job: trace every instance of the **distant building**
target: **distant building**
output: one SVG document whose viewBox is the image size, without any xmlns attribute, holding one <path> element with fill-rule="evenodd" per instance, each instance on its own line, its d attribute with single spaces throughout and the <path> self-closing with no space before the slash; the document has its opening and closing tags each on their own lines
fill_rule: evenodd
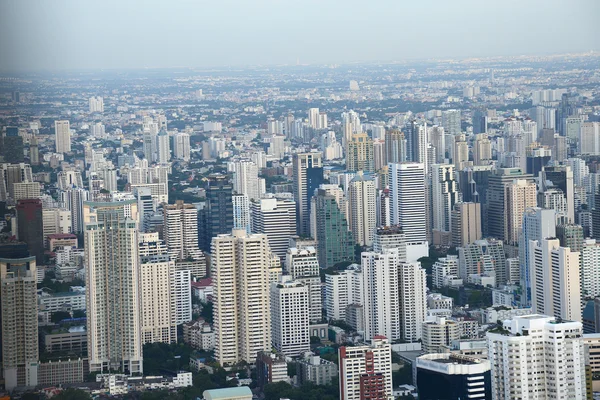
<svg viewBox="0 0 600 400">
<path fill-rule="evenodd" d="M 338 374 L 338 368 L 337 364 L 314 355 L 308 355 L 296 361 L 298 382 L 300 385 L 311 382 L 316 385 L 329 385 Z"/>
</svg>

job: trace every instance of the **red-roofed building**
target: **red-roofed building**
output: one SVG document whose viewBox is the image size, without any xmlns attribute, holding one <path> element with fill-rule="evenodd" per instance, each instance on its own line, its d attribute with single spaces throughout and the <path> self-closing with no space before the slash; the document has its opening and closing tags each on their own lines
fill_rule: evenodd
<svg viewBox="0 0 600 400">
<path fill-rule="evenodd" d="M 197 281 L 191 283 L 192 292 L 192 296 L 198 299 L 203 302 L 207 302 L 212 301 L 213 291 L 212 278 L 204 278 Z"/>
</svg>

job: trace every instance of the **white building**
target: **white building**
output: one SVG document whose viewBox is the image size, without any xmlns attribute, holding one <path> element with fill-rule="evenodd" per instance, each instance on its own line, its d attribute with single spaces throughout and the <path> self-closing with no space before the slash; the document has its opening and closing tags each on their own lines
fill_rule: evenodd
<svg viewBox="0 0 600 400">
<path fill-rule="evenodd" d="M 174 145 L 173 152 L 174 158 L 188 162 L 190 159 L 191 148 L 190 143 L 190 134 L 183 132 L 179 132 L 172 136 Z"/>
<path fill-rule="evenodd" d="M 432 168 L 431 191 L 430 190 L 431 197 L 432 223 L 432 229 L 445 232 L 452 232 L 451 221 L 451 213 L 454 206 L 459 200 L 460 195 L 455 177 L 454 169 L 454 165 L 450 164 L 434 164 L 430 167 Z"/>
<path fill-rule="evenodd" d="M 98 112 L 99 113 L 103 113 L 104 111 L 104 105 L 103 98 L 99 96 L 93 96 L 89 98 L 89 111 L 90 113 L 94 113 Z"/>
<path fill-rule="evenodd" d="M 447 277 L 453 277 L 458 279 L 459 269 L 459 261 L 458 256 L 454 255 L 448 255 L 445 257 L 439 258 L 435 263 L 432 268 L 433 283 L 433 287 L 440 288 L 446 286 L 444 282 L 447 282 Z"/>
<path fill-rule="evenodd" d="M 431 293 L 427 295 L 427 305 L 428 309 L 446 309 L 451 310 L 453 309 L 454 301 L 452 297 L 445 296 L 439 293 Z"/>
<path fill-rule="evenodd" d="M 581 280 L 582 296 L 585 298 L 594 298 L 600 296 L 600 244 L 594 239 L 585 239 L 581 252 Z"/>
<path fill-rule="evenodd" d="M 346 316 L 346 306 L 353 304 L 361 304 L 363 300 L 363 283 L 362 274 L 358 266 L 354 265 L 345 270 L 332 274 L 325 274 L 325 307 L 328 320 L 345 320 Z"/>
<path fill-rule="evenodd" d="M 376 212 L 376 185 L 375 179 L 364 176 L 362 171 L 357 173 L 354 179 L 350 182 L 348 191 L 349 207 L 349 224 L 356 243 L 362 246 L 372 246 L 377 221 Z"/>
<path fill-rule="evenodd" d="M 53 234 L 64 234 L 71 233 L 72 227 L 71 214 L 70 210 L 57 208 L 45 208 L 42 210 L 43 226 L 44 242 L 47 247 L 48 243 L 47 236 Z"/>
<path fill-rule="evenodd" d="M 427 309 L 427 305 L 426 296 L 427 292 L 426 281 L 426 272 L 418 262 L 400 264 L 398 268 L 398 277 L 400 317 L 401 336 L 401 340 L 413 342 L 419 340 L 422 334 L 422 324 L 426 317 Z"/>
<path fill-rule="evenodd" d="M 164 218 L 163 231 L 164 239 L 169 250 L 169 254 L 173 260 L 184 260 L 191 257 L 192 259 L 197 260 L 203 257 L 201 250 L 198 247 L 198 213 L 196 207 L 190 204 L 184 204 L 182 200 L 173 205 L 165 205 L 163 208 L 163 214 Z"/>
<path fill-rule="evenodd" d="M 83 210 L 84 202 L 88 201 L 89 197 L 89 191 L 82 188 L 71 188 L 64 191 L 60 192 L 61 202 L 64 208 L 68 209 L 71 214 L 71 233 L 82 233 L 84 228 L 83 217 Z"/>
<path fill-rule="evenodd" d="M 254 362 L 259 351 L 271 351 L 271 326 L 269 290 L 269 269 L 271 252 L 266 235 L 258 234 L 249 235 L 245 231 L 234 230 L 231 235 L 224 234 L 213 237 L 211 247 L 211 276 L 213 280 L 214 302 L 215 358 L 222 365 L 237 363 L 241 361 Z"/>
<path fill-rule="evenodd" d="M 378 399 L 384 398 L 387 400 L 393 399 L 391 347 L 387 338 L 381 336 L 377 336 L 371 341 L 371 345 L 367 345 L 351 347 L 341 346 L 339 350 L 340 400 L 361 400 L 367 398 L 367 394 L 373 391 L 378 393 Z M 383 397 L 380 395 L 383 391 Z"/>
<path fill-rule="evenodd" d="M 582 315 L 579 258 L 581 253 L 572 251 L 566 247 L 561 247 L 558 239 L 544 239 L 540 241 L 530 240 L 529 257 L 531 269 L 531 283 L 532 307 L 534 312 L 573 321 L 582 321 Z"/>
<path fill-rule="evenodd" d="M 315 248 L 311 246 L 301 248 L 288 248 L 286 256 L 286 273 L 290 275 L 293 279 L 302 283 L 308 287 L 309 295 L 309 319 L 311 323 L 319 322 L 322 318 L 322 287 L 320 277 L 320 268 Z"/>
<path fill-rule="evenodd" d="M 250 202 L 248 196 L 244 194 L 232 194 L 233 218 L 233 229 L 239 229 L 244 230 L 248 233 L 252 232 L 251 231 Z"/>
<path fill-rule="evenodd" d="M 506 321 L 499 331 L 487 331 L 488 357 L 491 365 L 492 385 L 493 400 L 519 398 L 524 400 L 537 399 L 586 399 L 585 362 L 581 323 L 568 321 L 560 322 L 551 317 L 533 314 L 514 318 Z"/>
<path fill-rule="evenodd" d="M 71 152 L 71 137 L 70 126 L 69 121 L 65 120 L 55 121 L 55 133 L 56 153 L 66 153 Z"/>
<path fill-rule="evenodd" d="M 143 370 L 142 355 L 140 301 L 140 267 L 138 255 L 137 205 L 135 200 L 107 203 L 85 203 L 83 213 L 86 228 L 84 233 L 85 245 L 86 285 L 88 298 L 87 317 L 88 347 L 89 367 L 92 372 L 100 372 L 112 370 L 141 374 Z M 131 209 L 131 217 L 124 217 L 126 207 Z M 116 314 L 123 317 L 115 318 Z"/>
<path fill-rule="evenodd" d="M 252 161 L 245 159 L 228 162 L 228 171 L 233 173 L 233 181 L 232 179 L 234 193 L 242 194 L 246 194 L 251 201 L 258 201 L 264 193 L 264 180 L 258 177 L 258 166 Z"/>
<path fill-rule="evenodd" d="M 271 335 L 273 347 L 278 351 L 289 357 L 296 357 L 310 350 L 309 319 L 309 288 L 300 282 L 291 280 L 289 276 L 285 276 L 277 283 L 272 283 L 270 290 L 271 314 Z"/>
<path fill-rule="evenodd" d="M 289 238 L 296 235 L 296 204 L 293 200 L 272 198 L 264 198 L 251 203 L 251 232 L 256 233 L 265 234 L 268 238 L 271 251 L 284 260 L 289 246 Z"/>
</svg>

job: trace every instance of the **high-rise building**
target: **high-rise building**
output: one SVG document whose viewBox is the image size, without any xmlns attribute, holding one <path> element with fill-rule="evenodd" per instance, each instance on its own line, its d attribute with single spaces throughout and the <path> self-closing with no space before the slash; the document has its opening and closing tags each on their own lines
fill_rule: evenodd
<svg viewBox="0 0 600 400">
<path fill-rule="evenodd" d="M 487 229 L 484 229 L 487 235 L 501 240 L 505 240 L 506 226 L 506 204 L 505 199 L 506 187 L 512 183 L 516 179 L 524 179 L 531 181 L 531 175 L 524 174 L 520 168 L 498 168 L 495 173 L 489 175 L 487 195 L 487 218 L 484 217 L 483 221 L 487 221 Z"/>
<path fill-rule="evenodd" d="M 310 236 L 310 214 L 311 200 L 315 191 L 323 181 L 323 174 L 322 157 L 321 153 L 315 152 L 309 153 L 295 153 L 293 156 L 293 191 L 297 209 L 297 222 L 298 234 L 302 236 Z"/>
<path fill-rule="evenodd" d="M 427 132 L 427 127 L 426 123 L 419 123 L 413 120 L 409 124 L 407 128 L 407 146 L 408 152 L 407 157 L 407 161 L 427 165 L 427 147 L 428 143 Z"/>
<path fill-rule="evenodd" d="M 556 237 L 556 226 L 555 211 L 535 207 L 525 211 L 522 217 L 522 224 L 519 239 L 519 259 L 521 274 L 520 284 L 522 289 L 521 306 L 526 307 L 531 306 L 531 292 L 532 288 L 531 283 L 532 275 L 531 277 L 530 253 L 529 240 L 541 241 L 544 239 Z"/>
<path fill-rule="evenodd" d="M 552 166 L 544 167 L 542 171 L 539 174 L 541 186 L 540 192 L 552 187 L 561 190 L 566 203 L 567 213 L 566 217 L 569 223 L 575 223 L 575 208 L 574 199 L 575 195 L 574 190 L 574 173 L 571 167 L 567 165 L 561 165 L 559 166 Z"/>
<path fill-rule="evenodd" d="M 482 133 L 477 135 L 473 145 L 473 165 L 489 165 L 492 160 L 492 145 L 490 140 L 487 134 Z"/>
<path fill-rule="evenodd" d="M 552 238 L 539 240 L 529 240 L 529 260 L 531 280 L 532 308 L 534 312 L 552 316 L 566 320 L 577 321 L 582 321 L 581 293 L 579 259 L 580 253 L 561 246 L 558 239 Z"/>
<path fill-rule="evenodd" d="M 594 239 L 587 239 L 581 242 L 580 249 L 571 249 L 581 251 L 581 292 L 582 298 L 593 298 L 600 297 L 600 271 L 598 267 L 600 264 L 600 242 L 598 242 Z"/>
<path fill-rule="evenodd" d="M 487 335 L 488 349 L 488 357 L 491 366 L 492 384 L 492 400 L 517 398 L 526 399 L 586 399 L 586 383 L 584 363 L 583 329 L 581 323 L 561 320 L 542 315 L 517 316 L 505 322 L 500 332 L 488 331 Z"/>
<path fill-rule="evenodd" d="M 454 173 L 454 166 L 450 164 L 432 164 L 431 190 L 430 190 L 432 214 L 432 229 L 438 231 L 451 232 L 452 228 L 452 224 L 451 213 L 454 206 L 460 199 L 460 195 Z"/>
<path fill-rule="evenodd" d="M 371 246 L 373 241 L 377 221 L 376 218 L 376 190 L 375 181 L 373 178 L 366 176 L 359 172 L 350 183 L 348 191 L 350 218 L 350 229 L 354 236 L 355 243 L 364 246 Z"/>
<path fill-rule="evenodd" d="M 374 164 L 373 141 L 366 133 L 358 133 L 352 135 L 351 140 L 347 145 L 346 158 L 346 169 L 353 172 L 358 171 L 371 172 L 375 172 Z"/>
<path fill-rule="evenodd" d="M 69 121 L 65 120 L 60 121 L 55 121 L 55 133 L 56 153 L 66 153 L 71 152 L 71 139 L 70 126 Z"/>
<path fill-rule="evenodd" d="M 405 137 L 404 133 L 399 130 L 387 130 L 385 136 L 386 159 L 387 163 L 402 163 L 407 161 L 407 141 Z"/>
<path fill-rule="evenodd" d="M 27 243 L 31 255 L 36 257 L 36 263 L 40 265 L 44 265 L 44 247 L 42 201 L 39 199 L 24 199 L 18 201 L 16 206 L 17 212 L 18 237 L 20 241 Z"/>
<path fill-rule="evenodd" d="M 270 291 L 271 317 L 271 335 L 273 346 L 277 351 L 289 357 L 294 357 L 299 356 L 306 352 L 310 351 L 309 318 L 309 288 L 300 282 L 291 280 L 289 276 L 285 276 L 280 282 L 271 284 Z"/>
<path fill-rule="evenodd" d="M 233 173 L 233 189 L 235 193 L 247 195 L 250 201 L 258 201 L 262 196 L 264 192 L 262 188 L 263 184 L 262 179 L 258 177 L 258 168 L 256 164 L 249 160 L 241 159 L 243 160 L 239 160 L 228 162 L 228 170 Z"/>
<path fill-rule="evenodd" d="M 441 164 L 445 163 L 446 157 L 446 142 L 445 144 L 446 133 L 443 127 L 436 125 L 434 125 L 428 128 L 428 139 L 432 146 L 435 150 L 435 158 L 429 158 L 428 161 L 432 164 Z"/>
<path fill-rule="evenodd" d="M 240 230 L 238 229 L 246 230 L 249 234 L 251 231 L 251 221 L 250 206 L 250 202 L 247 195 L 243 194 L 232 194 L 233 216 L 233 229 Z"/>
<path fill-rule="evenodd" d="M 17 163 L 24 163 L 24 154 L 23 137 L 19 135 L 19 129 L 16 127 L 6 127 L 6 134 L 0 138 L 0 158 L 3 162 L 12 164 Z"/>
<path fill-rule="evenodd" d="M 0 166 L 1 179 L 0 180 L 0 200 L 5 201 L 9 198 L 14 199 L 14 183 L 33 182 L 33 178 L 31 166 L 25 163 L 13 164 L 2 163 Z"/>
<path fill-rule="evenodd" d="M 393 399 L 393 394 L 391 360 L 391 346 L 388 339 L 382 336 L 376 336 L 372 340 L 370 345 L 357 346 L 351 347 L 343 346 L 338 349 L 339 356 L 340 396 L 340 400 L 386 399 Z"/>
<path fill-rule="evenodd" d="M 311 246 L 301 248 L 292 247 L 287 250 L 286 259 L 286 273 L 290 275 L 292 279 L 305 285 L 308 289 L 309 322 L 314 323 L 322 320 L 322 299 L 320 273 L 320 268 L 315 248 Z"/>
<path fill-rule="evenodd" d="M 380 227 L 391 226 L 391 220 L 390 209 L 391 205 L 390 196 L 390 190 L 387 188 L 378 190 L 377 194 L 376 203 L 376 210 L 377 214 L 376 226 Z"/>
<path fill-rule="evenodd" d="M 446 286 L 448 286 L 445 281 L 447 279 L 458 279 L 459 273 L 459 261 L 458 256 L 452 255 L 448 255 L 448 256 L 440 258 L 435 263 L 432 268 L 432 281 L 433 287 L 440 288 Z"/>
<path fill-rule="evenodd" d="M 267 235 L 272 252 L 282 259 L 285 259 L 287 250 L 289 246 L 289 239 L 296 234 L 296 205 L 293 200 L 272 198 L 264 198 L 251 203 L 251 232 L 263 234 Z"/>
<path fill-rule="evenodd" d="M 447 133 L 453 136 L 459 135 L 461 132 L 461 111 L 453 109 L 454 110 L 449 110 L 442 112 L 442 125 Z"/>
<path fill-rule="evenodd" d="M 99 113 L 103 113 L 104 111 L 104 105 L 103 98 L 99 96 L 93 96 L 89 98 L 89 111 L 90 113 L 94 113 L 98 112 Z"/>
<path fill-rule="evenodd" d="M 174 286 L 175 263 L 170 258 L 165 243 L 159 239 L 158 233 L 140 234 L 139 245 L 140 267 L 140 282 L 142 286 L 140 292 L 141 335 L 143 344 L 156 342 L 171 343 L 177 342 L 176 305 Z M 191 306 L 188 311 L 191 313 Z"/>
<path fill-rule="evenodd" d="M 165 205 L 163 208 L 163 236 L 167 246 L 169 254 L 172 260 L 184 260 L 190 258 L 196 260 L 203 258 L 203 254 L 198 247 L 198 212 L 195 206 L 188 204 L 184 204 L 183 200 L 179 200 L 173 205 Z"/>
<path fill-rule="evenodd" d="M 519 179 L 514 181 L 506 186 L 505 201 L 505 210 L 504 214 L 505 226 L 504 239 L 505 243 L 517 247 L 522 224 L 522 217 L 526 210 L 537 205 L 537 187 L 535 183 L 524 179 Z"/>
<path fill-rule="evenodd" d="M 364 308 L 364 340 L 370 340 L 381 334 L 393 341 L 400 339 L 400 322 L 398 274 L 400 261 L 398 250 L 387 249 L 380 252 L 362 252 L 361 257 L 361 266 L 364 290 L 361 304 Z"/>
<path fill-rule="evenodd" d="M 466 281 L 470 275 L 484 275 L 494 277 L 497 285 L 505 284 L 507 280 L 504 272 L 505 264 L 505 257 L 504 248 L 502 242 L 491 238 L 486 240 L 478 240 L 464 247 L 458 248 L 459 260 L 459 276 Z"/>
<path fill-rule="evenodd" d="M 86 276 L 88 351 L 90 372 L 120 371 L 143 374 L 140 302 L 140 274 L 137 220 L 137 203 L 134 199 L 125 201 L 100 203 L 85 203 L 83 208 Z"/>
<path fill-rule="evenodd" d="M 49 208 L 47 209 L 42 209 L 42 223 L 43 229 L 44 247 L 48 248 L 48 235 L 53 234 L 66 234 L 71 233 L 72 226 L 71 221 L 71 212 L 65 209 L 55 208 Z"/>
<path fill-rule="evenodd" d="M 334 195 L 328 193 L 326 189 L 318 189 L 315 195 L 311 200 L 315 209 L 316 235 L 319 263 L 322 268 L 328 268 L 340 262 L 351 261 L 354 259 L 354 241 L 352 237 L 352 233 L 349 229 L 347 220 Z"/>
<path fill-rule="evenodd" d="M 356 264 L 345 270 L 339 271 L 335 271 L 334 273 L 325 275 L 325 307 L 327 314 L 327 319 L 337 321 L 346 319 L 346 307 L 353 304 L 361 304 L 363 300 L 363 295 L 364 289 L 363 284 L 362 273 Z"/>
<path fill-rule="evenodd" d="M 38 364 L 39 360 L 38 337 L 37 272 L 35 257 L 15 253 L 13 258 L 0 258 L 0 281 L 1 331 L 2 375 L 6 389 L 11 391 L 17 387 L 35 387 L 38 383 Z"/>
<path fill-rule="evenodd" d="M 173 152 L 174 158 L 187 162 L 190 160 L 191 149 L 190 142 L 190 134 L 183 132 L 177 132 L 173 137 Z"/>
<path fill-rule="evenodd" d="M 469 151 L 468 144 L 466 140 L 466 136 L 463 134 L 459 134 L 454 137 L 454 147 L 453 162 L 457 171 L 461 171 L 469 165 Z"/>
<path fill-rule="evenodd" d="M 391 224 L 401 226 L 406 236 L 408 245 L 417 250 L 414 257 L 409 258 L 415 260 L 428 254 L 428 248 L 426 222 L 426 211 L 425 178 L 424 165 L 417 163 L 406 163 L 402 164 L 389 164 L 389 174 L 391 205 L 390 204 Z"/>
<path fill-rule="evenodd" d="M 451 345 L 453 340 L 457 340 L 461 338 L 461 330 L 458 322 L 444 317 L 428 317 L 422 327 L 422 349 L 424 353 L 439 353 L 444 352 L 444 347 Z"/>
<path fill-rule="evenodd" d="M 164 164 L 169 162 L 171 158 L 170 143 L 170 139 L 168 134 L 165 129 L 161 129 L 157 136 L 157 157 L 156 161 L 161 164 Z"/>
<path fill-rule="evenodd" d="M 199 244 L 201 249 L 205 251 L 210 251 L 212 238 L 220 234 L 229 234 L 233 227 L 233 211 L 232 194 L 233 188 L 228 176 L 221 174 L 211 174 L 208 178 L 206 191 L 207 205 L 201 212 L 203 215 L 199 216 Z"/>
<path fill-rule="evenodd" d="M 451 221 L 452 245 L 456 247 L 462 247 L 472 243 L 477 240 L 482 239 L 481 218 L 481 204 L 472 202 L 459 202 L 454 205 L 454 207 L 451 213 Z"/>
<path fill-rule="evenodd" d="M 213 282 L 215 345 L 215 358 L 221 365 L 234 364 L 241 361 L 254 362 L 259 351 L 271 351 L 271 322 L 269 292 L 269 269 L 271 254 L 267 236 L 262 234 L 248 234 L 244 231 L 234 230 L 231 235 L 224 234 L 213 237 L 211 252 L 211 275 Z"/>
<path fill-rule="evenodd" d="M 492 399 L 491 384 L 490 362 L 484 359 L 459 354 L 447 353 L 439 353 L 422 355 L 416 359 L 416 379 L 420 399 L 425 400 L 456 399 Z"/>
<path fill-rule="evenodd" d="M 426 272 L 418 261 L 411 263 L 403 263 L 398 266 L 399 309 L 400 311 L 400 336 L 402 340 L 410 342 L 418 341 L 422 336 L 422 324 L 425 320 L 427 311 L 427 301 Z"/>
<path fill-rule="evenodd" d="M 84 229 L 84 225 L 83 212 L 84 202 L 88 201 L 89 197 L 89 191 L 83 188 L 71 188 L 61 192 L 60 194 L 62 206 L 71 212 L 71 217 L 72 227 L 71 229 L 72 233 L 83 233 Z"/>
</svg>

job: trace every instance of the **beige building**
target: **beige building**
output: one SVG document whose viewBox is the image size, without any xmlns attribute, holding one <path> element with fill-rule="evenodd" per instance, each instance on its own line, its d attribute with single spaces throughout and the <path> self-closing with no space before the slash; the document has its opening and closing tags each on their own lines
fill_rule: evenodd
<svg viewBox="0 0 600 400">
<path fill-rule="evenodd" d="M 203 255 L 198 246 L 198 211 L 194 205 L 186 204 L 180 200 L 175 205 L 167 205 L 163 206 L 164 223 L 163 227 L 164 239 L 168 248 L 168 252 L 172 260 L 184 260 L 190 258 L 196 260 L 203 258 Z"/>
<path fill-rule="evenodd" d="M 491 142 L 487 134 L 483 133 L 477 134 L 473 145 L 473 165 L 489 165 L 492 160 L 492 149 Z"/>
<path fill-rule="evenodd" d="M 472 202 L 460 202 L 455 204 L 451 213 L 452 243 L 454 247 L 463 247 L 474 242 L 474 241 L 482 239 L 481 212 L 481 204 Z"/>
<path fill-rule="evenodd" d="M 459 324 L 455 321 L 447 319 L 443 317 L 428 317 L 428 320 L 423 323 L 422 330 L 422 350 L 426 353 L 440 353 L 445 351 L 441 348 L 451 345 L 452 341 L 460 339 L 461 335 L 461 329 Z"/>
<path fill-rule="evenodd" d="M 360 171 L 350 183 L 348 192 L 349 196 L 349 211 L 350 216 L 349 221 L 350 229 L 353 233 L 355 242 L 362 246 L 371 246 L 374 238 L 376 226 L 376 187 L 374 178 L 365 177 Z"/>
<path fill-rule="evenodd" d="M 38 360 L 39 356 L 38 341 L 38 317 L 36 276 L 37 272 L 35 257 L 29 257 L 12 259 L 6 258 L 0 258 L 0 291 L 1 319 L 2 373 L 7 391 L 21 386 L 28 387 L 36 386 L 38 382 Z"/>
<path fill-rule="evenodd" d="M 65 120 L 60 121 L 55 121 L 55 133 L 56 153 L 67 153 L 71 151 L 71 139 L 70 126 L 69 121 Z"/>
<path fill-rule="evenodd" d="M 373 141 L 368 135 L 367 133 L 358 133 L 353 135 L 347 146 L 346 161 L 346 169 L 349 171 L 356 171 L 375 172 L 374 167 Z"/>
<path fill-rule="evenodd" d="M 468 155 L 469 151 L 468 144 L 466 141 L 464 134 L 460 134 L 455 137 L 454 150 L 454 163 L 456 171 L 462 171 L 468 164 L 468 159 L 469 159 Z"/>
<path fill-rule="evenodd" d="M 17 201 L 23 199 L 27 199 L 40 198 L 40 182 L 20 182 L 18 183 L 14 183 L 13 187 L 14 193 L 14 200 Z"/>
<path fill-rule="evenodd" d="M 528 208 L 537 207 L 537 187 L 535 183 L 524 179 L 517 179 L 506 186 L 504 200 L 505 201 L 504 208 L 505 212 L 504 239 L 506 244 L 517 246 L 519 242 L 519 235 L 521 228 L 523 219 L 523 215 Z"/>
<path fill-rule="evenodd" d="M 253 363 L 259 351 L 271 351 L 271 340 L 269 282 L 269 266 L 271 262 L 271 253 L 267 236 L 263 234 L 248 234 L 242 230 L 233 230 L 231 234 L 218 235 L 212 239 L 211 250 L 211 276 L 213 280 L 214 300 L 215 358 L 222 365 L 233 364 L 243 361 Z"/>
</svg>

